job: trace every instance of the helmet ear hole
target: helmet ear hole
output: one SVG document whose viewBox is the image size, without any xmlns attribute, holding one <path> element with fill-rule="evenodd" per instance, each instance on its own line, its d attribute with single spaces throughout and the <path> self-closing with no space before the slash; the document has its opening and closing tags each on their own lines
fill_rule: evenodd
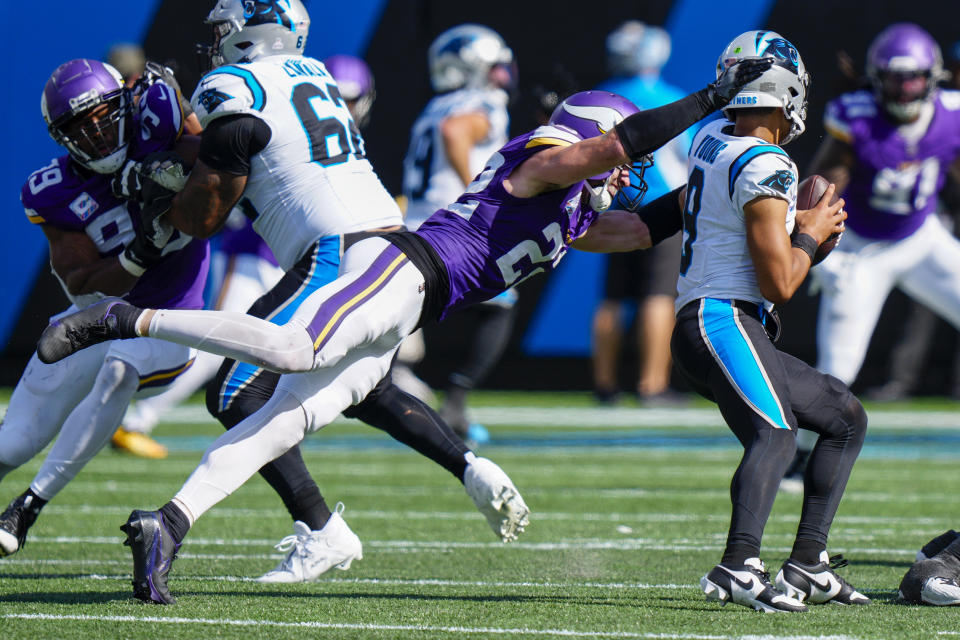
<svg viewBox="0 0 960 640">
<path fill-rule="evenodd" d="M 788 90 L 791 96 L 791 97 L 795 98 L 799 96 L 799 92 L 793 87 L 789 87 Z"/>
</svg>

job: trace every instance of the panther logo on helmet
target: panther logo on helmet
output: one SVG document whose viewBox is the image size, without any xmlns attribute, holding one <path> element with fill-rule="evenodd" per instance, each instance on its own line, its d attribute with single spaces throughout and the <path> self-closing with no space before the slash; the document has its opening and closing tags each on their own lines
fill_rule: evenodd
<svg viewBox="0 0 960 640">
<path fill-rule="evenodd" d="M 799 65 L 799 54 L 796 48 L 792 44 L 782 37 L 777 37 L 770 40 L 764 49 L 760 50 L 762 35 L 758 34 L 758 44 L 757 48 L 761 56 L 765 57 L 770 56 L 776 58 L 778 62 L 786 62 L 795 70 Z M 781 63 L 780 66 L 786 66 Z"/>
</svg>

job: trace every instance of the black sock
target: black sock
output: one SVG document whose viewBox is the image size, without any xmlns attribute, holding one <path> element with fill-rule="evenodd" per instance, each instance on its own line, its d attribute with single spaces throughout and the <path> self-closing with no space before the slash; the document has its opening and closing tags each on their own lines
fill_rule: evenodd
<svg viewBox="0 0 960 640">
<path fill-rule="evenodd" d="M 190 528 L 190 524 L 188 518 L 179 507 L 172 502 L 168 502 L 158 510 L 168 531 L 174 539 L 177 544 L 181 543 Z"/>
<path fill-rule="evenodd" d="M 816 541 L 804 539 L 796 539 L 790 555 L 791 559 L 806 565 L 814 565 L 820 563 L 820 553 L 825 550 L 823 545 Z"/>
<path fill-rule="evenodd" d="M 331 516 L 331 512 L 317 486 L 313 484 L 294 494 L 295 508 L 288 508 L 295 520 L 300 520 L 309 526 L 311 530 L 317 531 L 323 528 Z"/>
<path fill-rule="evenodd" d="M 733 566 L 743 565 L 746 559 L 759 556 L 759 548 L 746 544 L 734 543 L 736 544 L 728 544 L 721 560 L 722 564 Z"/>
<path fill-rule="evenodd" d="M 123 338 L 134 338 L 139 337 L 136 330 L 136 324 L 138 319 L 143 312 L 141 308 L 124 303 L 120 304 L 116 304 L 110 308 L 109 313 L 116 317 L 118 330 Z"/>
</svg>

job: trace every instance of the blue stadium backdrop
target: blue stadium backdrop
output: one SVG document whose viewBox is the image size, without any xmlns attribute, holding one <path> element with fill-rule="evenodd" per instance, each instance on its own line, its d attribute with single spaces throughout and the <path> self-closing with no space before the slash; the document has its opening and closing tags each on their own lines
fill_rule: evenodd
<svg viewBox="0 0 960 640">
<path fill-rule="evenodd" d="M 629 0 L 600 7 L 567 0 L 492 0 L 482 3 L 454 3 L 443 0 L 306 0 L 313 21 L 306 53 L 319 58 L 339 52 L 365 56 L 374 71 L 378 95 L 366 135 L 370 157 L 388 188 L 397 190 L 410 125 L 430 96 L 425 54 L 431 39 L 449 26 L 468 21 L 485 23 L 499 31 L 514 50 L 520 71 L 520 90 L 511 108 L 513 133 L 534 127 L 534 106 L 528 90 L 535 83 L 548 82 L 556 65 L 564 67 L 584 90 L 604 80 L 604 36 L 629 17 L 665 26 L 673 38 L 673 53 L 663 77 L 684 89 L 693 91 L 712 79 L 716 56 L 729 39 L 745 29 L 774 28 L 796 43 L 814 77 L 808 132 L 789 149 L 803 170 L 822 135 L 820 123 L 824 102 L 836 92 L 836 51 L 845 49 L 862 68 L 867 43 L 886 24 L 900 20 L 918 21 L 946 46 L 957 38 L 953 25 L 936 18 L 953 5 L 949 0 L 875 1 L 867 14 L 856 0 L 789 2 L 782 0 L 741 0 L 733 5 L 719 5 L 711 0 Z M 36 4 L 0 0 L 4 17 L 0 30 L 16 63 L 5 65 L 8 87 L 0 113 L 4 126 L 0 198 L 7 226 L 0 238 L 0 262 L 4 283 L 0 312 L 0 337 L 3 345 L 0 384 L 14 384 L 50 314 L 62 309 L 66 302 L 49 272 L 44 236 L 25 221 L 18 194 L 25 177 L 60 152 L 45 131 L 38 107 L 41 90 L 49 73 L 59 64 L 73 57 L 103 57 L 110 45 L 121 40 L 142 43 L 150 59 L 176 62 L 183 90 L 189 94 L 198 80 L 193 43 L 209 40 L 209 28 L 201 22 L 214 2 L 205 0 L 104 0 L 94 4 L 60 0 L 43 2 L 43 30 L 37 30 Z M 519 324 L 506 357 L 488 384 L 501 388 L 589 388 L 589 322 L 602 287 L 604 257 L 571 252 L 550 278 L 536 278 L 522 285 Z M 802 292 L 787 306 L 783 347 L 810 362 L 815 357 L 813 327 L 816 299 Z M 427 381 L 442 381 L 466 327 L 456 318 L 427 334 L 433 355 L 421 367 Z M 892 303 L 873 343 L 889 340 L 901 319 Z M 883 349 L 872 349 L 864 378 L 881 376 L 886 356 Z M 928 368 L 934 380 L 945 362 Z M 542 358 L 550 358 L 550 369 L 544 369 Z"/>
</svg>

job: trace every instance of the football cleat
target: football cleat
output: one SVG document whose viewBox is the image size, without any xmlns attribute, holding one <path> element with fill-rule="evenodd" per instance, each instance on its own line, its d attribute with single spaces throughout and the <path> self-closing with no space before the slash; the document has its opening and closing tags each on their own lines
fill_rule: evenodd
<svg viewBox="0 0 960 640">
<path fill-rule="evenodd" d="M 30 509 L 27 501 L 33 499 L 29 495 L 23 494 L 12 501 L 0 516 L 0 557 L 12 555 L 18 551 L 24 546 L 27 533 L 30 527 L 35 522 L 38 512 Z"/>
<path fill-rule="evenodd" d="M 117 298 L 108 298 L 52 322 L 43 332 L 38 342 L 37 353 L 40 360 L 48 364 L 61 360 L 84 348 L 109 340 L 137 337 L 135 333 L 126 329 L 117 314 L 119 310 L 128 311 L 124 315 L 129 317 L 129 311 L 137 308 Z"/>
<path fill-rule="evenodd" d="M 776 577 L 775 583 L 777 588 L 789 596 L 803 602 L 818 604 L 830 602 L 846 605 L 863 605 L 872 603 L 869 598 L 858 591 L 833 570 L 847 565 L 847 561 L 840 554 L 829 558 L 826 550 L 820 553 L 820 563 L 809 565 L 790 559 L 785 562 Z"/>
<path fill-rule="evenodd" d="M 175 542 L 165 525 L 161 514 L 157 511 L 134 510 L 121 528 L 127 536 L 124 545 L 131 547 L 133 559 L 133 579 L 134 597 L 145 602 L 152 602 L 158 604 L 174 604 L 177 600 L 170 594 L 167 583 L 168 576 L 180 544 Z"/>
<path fill-rule="evenodd" d="M 484 515 L 494 532 L 504 543 L 514 541 L 529 523 L 529 509 L 513 483 L 503 470 L 491 460 L 469 454 L 470 459 L 464 474 L 464 485 L 467 492 L 480 512 Z"/>
<path fill-rule="evenodd" d="M 927 559 L 932 558 L 938 554 L 960 536 L 960 533 L 951 529 L 927 542 L 917 553 L 915 560 L 919 562 Z"/>
<path fill-rule="evenodd" d="M 717 565 L 701 579 L 700 586 L 708 600 L 718 600 L 722 606 L 729 601 L 764 612 L 802 612 L 808 610 L 802 602 L 779 591 L 770 582 L 770 577 L 760 558 L 749 558 L 741 565 L 734 566 L 721 563 Z"/>
<path fill-rule="evenodd" d="M 332 568 L 348 570 L 353 560 L 362 560 L 362 543 L 342 518 L 343 504 L 339 502 L 336 509 L 322 529 L 315 531 L 310 530 L 309 526 L 299 520 L 294 523 L 294 533 L 284 538 L 274 547 L 278 550 L 288 552 L 286 557 L 272 570 L 256 579 L 259 583 L 296 583 L 313 581 Z"/>
<path fill-rule="evenodd" d="M 941 554 L 935 557 L 915 562 L 901 581 L 899 588 L 899 596 L 912 604 L 926 604 L 938 606 L 960 605 L 960 562 L 954 556 L 947 554 Z"/>
<path fill-rule="evenodd" d="M 136 456 L 151 459 L 162 459 L 167 457 L 168 453 L 167 448 L 146 434 L 135 431 L 130 431 L 121 426 L 116 430 L 111 439 L 111 444 L 113 448 L 127 452 Z"/>
</svg>

